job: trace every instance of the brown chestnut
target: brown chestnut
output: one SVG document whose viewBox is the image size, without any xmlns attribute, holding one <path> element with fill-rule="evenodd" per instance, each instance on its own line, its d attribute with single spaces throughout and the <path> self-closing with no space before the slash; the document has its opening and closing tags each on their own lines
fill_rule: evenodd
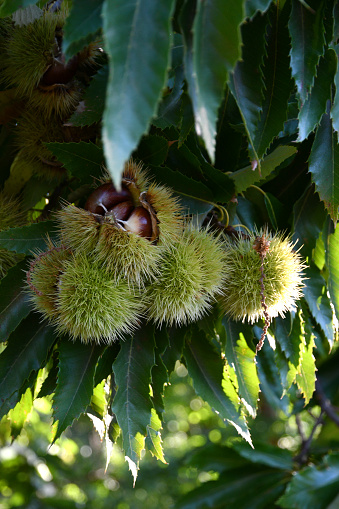
<svg viewBox="0 0 339 509">
<path fill-rule="evenodd" d="M 100 186 L 91 193 L 85 204 L 84 208 L 92 213 L 97 214 L 104 215 L 116 205 L 126 201 L 130 201 L 131 197 L 130 193 L 127 189 L 123 188 L 119 191 L 116 190 L 112 183 L 107 183 Z"/>
<path fill-rule="evenodd" d="M 149 213 L 146 209 L 141 206 L 135 208 L 127 221 L 121 221 L 121 222 L 126 230 L 134 233 L 142 237 L 151 238 L 152 234 L 152 223 L 151 218 Z"/>
<path fill-rule="evenodd" d="M 111 208 L 107 214 L 108 215 L 114 214 L 114 215 L 117 220 L 121 220 L 126 221 L 130 216 L 134 208 L 134 203 L 130 200 L 116 204 L 112 209 Z"/>
<path fill-rule="evenodd" d="M 74 55 L 65 65 L 65 60 L 64 56 L 59 60 L 55 59 L 53 63 L 47 70 L 43 76 L 40 83 L 43 86 L 60 85 L 69 83 L 72 79 L 77 71 L 79 63 L 79 59 L 78 55 Z"/>
</svg>

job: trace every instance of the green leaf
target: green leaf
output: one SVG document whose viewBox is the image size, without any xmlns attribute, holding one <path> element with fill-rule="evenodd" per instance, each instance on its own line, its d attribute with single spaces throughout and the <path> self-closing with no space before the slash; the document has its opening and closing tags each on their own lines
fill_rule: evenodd
<svg viewBox="0 0 339 509">
<path fill-rule="evenodd" d="M 286 481 L 286 473 L 272 469 L 267 468 L 263 469 L 259 467 L 253 468 L 253 465 L 238 468 L 221 473 L 217 481 L 209 481 L 204 483 L 199 487 L 183 496 L 174 507 L 174 509 L 226 509 L 254 509 L 273 508 L 277 497 L 283 492 Z"/>
<path fill-rule="evenodd" d="M 289 34 L 287 29 L 288 7 L 288 3 L 281 9 L 279 2 L 276 6 L 272 5 L 270 18 L 271 26 L 268 31 L 267 56 L 265 59 L 263 68 L 265 85 L 264 100 L 262 106 L 262 113 L 258 124 L 254 141 L 254 148 L 260 160 L 266 152 L 274 138 L 283 130 L 284 123 L 287 119 L 287 112 L 288 102 L 292 89 L 292 83 L 289 64 Z"/>
<path fill-rule="evenodd" d="M 338 494 L 339 488 L 339 453 L 334 453 L 325 457 L 323 464 L 317 466 L 313 465 L 305 468 L 295 474 L 287 487 L 286 492 L 277 502 L 282 508 L 305 509 L 327 509 L 328 505 L 333 501 Z"/>
<path fill-rule="evenodd" d="M 7 346 L 0 356 L 0 387 L 1 401 L 8 399 L 15 391 L 19 391 L 23 384 L 28 378 L 32 371 L 38 371 L 46 360 L 49 352 L 56 338 L 53 328 L 45 323 L 41 323 L 41 319 L 38 314 L 32 313 L 20 323 L 20 324 L 9 337 Z"/>
<path fill-rule="evenodd" d="M 327 101 L 331 99 L 331 91 L 335 74 L 337 69 L 337 57 L 335 51 L 331 49 L 328 49 L 320 60 L 317 75 L 311 93 L 309 94 L 300 110 L 299 117 L 299 132 L 298 141 L 300 142 L 306 139 L 311 132 L 317 127 L 326 108 Z"/>
<path fill-rule="evenodd" d="M 335 228 L 334 232 L 329 234 L 326 241 L 326 264 L 329 272 L 328 277 L 328 288 L 330 295 L 334 308 L 337 319 L 339 319 L 339 267 L 338 263 L 339 255 L 339 228 Z"/>
<path fill-rule="evenodd" d="M 29 301 L 28 294 L 23 291 L 24 269 L 27 269 L 27 261 L 23 260 L 18 264 L 10 269 L 5 277 L 0 281 L 0 342 L 7 341 L 10 334 L 31 311 L 31 307 Z"/>
<path fill-rule="evenodd" d="M 246 421 L 240 412 L 240 408 L 239 399 L 225 369 L 224 362 L 216 352 L 206 337 L 205 332 L 195 327 L 192 327 L 192 335 L 191 340 L 186 342 L 184 353 L 187 365 L 189 375 L 192 379 L 196 393 L 202 397 L 225 421 L 234 426 L 240 435 L 252 444 Z"/>
<path fill-rule="evenodd" d="M 333 127 L 338 133 L 339 129 L 339 66 L 337 66 L 337 70 L 335 76 L 334 82 L 335 86 L 335 93 L 331 110 L 331 117 L 333 121 Z M 337 44 L 334 48 L 336 53 L 337 58 L 338 57 L 339 51 L 339 47 Z M 338 17 L 336 14 L 335 18 L 336 22 L 338 21 Z M 336 5 L 336 9 L 338 9 L 338 5 Z M 336 38 L 338 38 L 338 35 L 336 35 Z"/>
<path fill-rule="evenodd" d="M 254 157 L 260 166 L 259 160 L 254 148 L 254 138 L 262 109 L 264 81 L 263 80 L 262 65 L 265 52 L 265 40 L 267 20 L 267 16 L 263 16 L 259 15 L 251 22 L 244 23 L 241 28 L 243 44 L 242 49 L 242 59 L 238 61 L 234 71 L 230 76 L 230 89 L 237 102 L 243 120 L 247 135 L 254 153 Z"/>
<path fill-rule="evenodd" d="M 124 164 L 129 158 L 142 135 L 147 131 L 150 120 L 156 113 L 162 90 L 166 82 L 167 69 L 170 58 L 171 34 L 171 17 L 175 2 L 171 0 L 165 0 L 160 3 L 152 0 L 133 0 L 127 3 L 123 0 L 105 0 L 103 8 L 103 22 L 105 45 L 111 61 L 106 107 L 103 122 L 103 139 L 107 164 L 113 181 L 119 186 Z M 145 22 L 145 13 L 147 13 L 147 22 Z"/>
<path fill-rule="evenodd" d="M 193 74 L 186 73 L 190 95 L 192 100 L 197 130 L 203 137 L 210 159 L 214 163 L 216 128 L 219 107 L 222 101 L 225 86 L 227 79 L 227 71 L 232 70 L 236 62 L 241 57 L 241 48 L 240 25 L 244 18 L 244 0 L 209 0 L 197 2 L 197 10 L 193 26 L 192 68 Z"/>
<path fill-rule="evenodd" d="M 163 463 L 167 465 L 164 455 L 162 446 L 161 433 L 160 434 L 161 426 L 161 422 L 154 409 L 152 409 L 152 414 L 151 421 L 150 425 L 147 426 L 147 430 L 146 445 L 148 449 L 151 453 L 154 456 Z"/>
<path fill-rule="evenodd" d="M 108 79 L 108 65 L 104 65 L 92 78 L 90 83 L 81 101 L 81 111 L 76 110 L 67 123 L 79 127 L 88 126 L 100 122 L 104 111 L 105 103 L 105 98 Z"/>
<path fill-rule="evenodd" d="M 305 191 L 299 199 L 295 203 L 293 209 L 293 240 L 296 244 L 295 249 L 300 251 L 303 256 L 311 259 L 312 255 L 312 251 L 315 247 L 318 238 L 323 229 L 324 223 L 327 215 L 323 204 L 319 199 L 319 194 L 314 192 L 314 186 L 310 185 Z"/>
<path fill-rule="evenodd" d="M 305 400 L 305 404 L 306 406 L 311 399 L 315 389 L 316 374 L 315 358 L 313 354 L 313 350 L 315 346 L 314 339 L 315 337 L 312 330 L 312 326 L 308 326 L 308 334 L 306 344 L 303 345 L 303 350 L 301 354 L 301 360 L 296 377 L 296 383 L 303 396 Z"/>
<path fill-rule="evenodd" d="M 86 411 L 87 407 L 90 403 L 93 391 L 95 370 L 98 359 L 103 350 L 103 346 L 91 345 L 87 345 L 64 338 L 59 345 L 59 364 L 58 381 L 53 400 L 53 412 L 54 422 L 58 421 L 57 428 L 53 439 L 53 443 L 59 438 L 62 433 L 68 426 L 72 425 L 73 421 Z"/>
<path fill-rule="evenodd" d="M 81 181 L 92 180 L 93 175 L 97 175 L 100 174 L 104 160 L 103 150 L 92 143 L 81 142 L 77 143 L 58 143 L 47 143 L 46 145 L 56 158 L 62 163 L 72 175 L 80 179 Z"/>
<path fill-rule="evenodd" d="M 333 325 L 333 314 L 330 300 L 328 297 L 327 292 L 326 283 L 319 271 L 313 264 L 304 271 L 306 276 L 305 285 L 307 285 L 303 289 L 303 294 L 312 315 L 323 331 L 330 344 L 333 345 L 334 336 Z"/>
<path fill-rule="evenodd" d="M 1 6 L 0 7 L 0 17 L 5 17 L 10 15 L 16 11 L 16 10 L 21 8 L 22 9 L 30 5 L 35 4 L 36 4 L 38 0 L 4 0 Z"/>
<path fill-rule="evenodd" d="M 20 434 L 23 427 L 28 418 L 33 406 L 33 398 L 31 389 L 27 388 L 26 392 L 22 395 L 20 400 L 12 410 L 8 413 L 8 417 L 10 421 L 11 425 L 11 432 L 12 440 L 16 439 Z"/>
<path fill-rule="evenodd" d="M 230 174 L 231 179 L 234 180 L 236 188 L 236 192 L 240 193 L 246 190 L 250 186 L 259 182 L 268 176 L 284 161 L 296 153 L 296 148 L 288 146 L 279 146 L 271 153 L 265 157 L 261 164 L 261 177 L 257 168 L 253 170 L 252 166 L 247 166 Z"/>
<path fill-rule="evenodd" d="M 41 222 L 35 223 L 21 227 L 11 228 L 5 231 L 0 232 L 0 247 L 23 254 L 29 255 L 36 249 L 44 250 L 46 247 L 46 236 L 48 235 L 51 239 L 55 238 L 55 223 L 50 220 Z"/>
<path fill-rule="evenodd" d="M 277 366 L 275 358 L 276 352 L 271 347 L 266 340 L 264 345 L 257 358 L 257 363 L 261 390 L 269 404 L 274 408 L 288 415 L 289 411 L 289 402 L 285 393 L 282 397 L 283 387 L 281 381 L 281 373 Z M 258 328 L 258 337 L 260 337 L 262 330 Z"/>
<path fill-rule="evenodd" d="M 152 410 L 152 404 L 149 392 L 149 386 L 151 382 L 151 370 L 155 362 L 154 353 L 154 329 L 151 325 L 138 331 L 121 344 L 121 349 L 113 366 L 114 373 L 117 390 L 112 406 L 123 435 L 123 446 L 127 460 L 135 482 L 141 453 L 144 448 L 147 427 L 151 424 Z"/>
<path fill-rule="evenodd" d="M 257 464 L 265 465 L 274 468 L 285 470 L 293 470 L 293 457 L 291 452 L 272 445 L 267 443 L 256 443 L 254 449 L 250 448 L 246 443 L 235 443 L 231 446 L 244 458 L 245 458 L 251 462 Z"/>
<path fill-rule="evenodd" d="M 275 337 L 286 357 L 296 369 L 299 365 L 300 359 L 300 346 L 303 342 L 303 332 L 300 314 L 298 313 L 293 317 L 290 312 L 285 319 L 281 318 L 280 316 L 275 318 Z"/>
<path fill-rule="evenodd" d="M 214 199 L 212 191 L 203 183 L 186 176 L 178 171 L 174 171 L 167 167 L 160 167 L 150 166 L 150 175 L 154 177 L 157 182 L 167 185 L 177 192 L 186 197 L 196 198 L 203 202 L 212 203 Z"/>
<path fill-rule="evenodd" d="M 167 139 L 162 136 L 150 135 L 142 138 L 140 142 L 137 150 L 132 157 L 140 158 L 146 165 L 152 165 L 159 166 L 163 164 L 167 156 L 168 151 L 169 147 L 169 143 Z"/>
<path fill-rule="evenodd" d="M 72 0 L 72 5 L 63 30 L 62 48 L 67 60 L 80 51 L 91 42 L 101 29 L 102 23 L 101 13 L 103 0 Z"/>
<path fill-rule="evenodd" d="M 252 337 L 252 330 L 250 326 L 226 319 L 224 319 L 223 324 L 225 328 L 227 337 L 225 353 L 228 364 L 233 367 L 238 384 L 238 392 L 240 397 L 251 417 L 255 418 L 258 405 L 259 391 L 259 381 L 255 361 L 255 353 L 249 347 L 245 339 L 245 335 L 250 340 Z"/>
<path fill-rule="evenodd" d="M 316 73 L 316 69 L 321 55 L 323 54 L 325 41 L 324 36 L 323 13 L 323 1 L 318 2 L 313 12 L 302 2 L 298 0 L 293 0 L 291 13 L 289 21 L 289 30 L 292 42 L 291 51 L 291 63 L 292 75 L 295 81 L 302 106 L 306 100 L 308 93 L 311 91 Z"/>
<path fill-rule="evenodd" d="M 309 170 L 320 198 L 323 202 L 333 221 L 336 223 L 338 217 L 339 195 L 339 155 L 338 134 L 332 128 L 332 122 L 329 115 L 325 113 L 322 118 L 320 125 L 317 130 L 309 160 Z"/>
<path fill-rule="evenodd" d="M 164 412 L 164 403 L 163 399 L 164 393 L 164 389 L 165 385 L 169 382 L 169 377 L 167 369 L 162 359 L 162 355 L 167 348 L 169 348 L 169 338 L 168 334 L 167 329 L 155 329 L 155 341 L 156 345 L 155 354 L 155 364 L 152 368 L 151 374 L 152 382 L 152 399 L 155 409 L 159 414 Z"/>
<path fill-rule="evenodd" d="M 246 0 L 245 7 L 246 12 L 246 16 L 251 18 L 255 15 L 257 11 L 265 12 L 268 8 L 271 2 L 271 0 Z"/>
</svg>

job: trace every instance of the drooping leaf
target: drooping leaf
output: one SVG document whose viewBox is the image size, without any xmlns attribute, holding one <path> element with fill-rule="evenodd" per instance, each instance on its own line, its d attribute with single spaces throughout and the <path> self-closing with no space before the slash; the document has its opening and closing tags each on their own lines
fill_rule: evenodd
<svg viewBox="0 0 339 509">
<path fill-rule="evenodd" d="M 29 303 L 28 294 L 23 291 L 24 281 L 24 270 L 27 269 L 27 261 L 25 260 L 10 269 L 5 277 L 0 281 L 0 342 L 7 341 L 10 334 L 31 311 L 31 307 Z"/>
<path fill-rule="evenodd" d="M 292 42 L 291 49 L 291 64 L 292 74 L 294 78 L 300 98 L 302 106 L 306 100 L 308 93 L 311 91 L 316 73 L 316 67 L 324 50 L 324 44 L 323 5 L 323 1 L 311 2 L 315 5 L 313 11 L 307 8 L 305 4 L 298 0 L 293 0 L 291 13 L 289 21 L 289 30 Z"/>
<path fill-rule="evenodd" d="M 114 376 L 117 387 L 117 391 L 113 401 L 112 408 L 123 435 L 123 446 L 127 460 L 135 482 L 141 453 L 144 448 L 147 426 L 151 424 L 152 410 L 152 404 L 149 392 L 149 386 L 151 382 L 151 370 L 154 364 L 154 328 L 150 325 L 138 331 L 121 344 L 121 349 L 113 365 Z"/>
<path fill-rule="evenodd" d="M 330 295 L 334 308 L 337 319 L 339 319 L 339 266 L 338 262 L 339 252 L 339 228 L 335 228 L 335 230 L 330 232 L 326 239 L 326 264 L 329 272 L 328 279 L 328 288 Z"/>
<path fill-rule="evenodd" d="M 154 135 L 150 135 L 142 138 L 140 142 L 137 150 L 133 156 L 142 160 L 144 164 L 149 165 L 159 166 L 163 164 L 167 156 L 168 151 L 169 147 L 169 142 L 165 137 L 161 136 Z"/>
<path fill-rule="evenodd" d="M 225 328 L 227 337 L 225 353 L 228 364 L 233 368 L 237 379 L 239 395 L 247 410 L 252 417 L 256 417 L 256 411 L 258 406 L 259 390 L 259 381 L 255 361 L 255 353 L 249 347 L 245 338 L 251 339 L 252 335 L 251 327 L 247 325 L 226 319 L 224 319 L 223 324 Z"/>
<path fill-rule="evenodd" d="M 289 146 L 278 146 L 271 154 L 267 155 L 261 163 L 261 175 L 260 177 L 258 169 L 253 170 L 251 166 L 247 166 L 232 173 L 230 177 L 234 180 L 236 188 L 236 192 L 240 193 L 246 190 L 250 186 L 256 183 L 260 182 L 260 180 L 264 179 L 269 175 L 284 161 L 296 153 L 296 148 Z"/>
<path fill-rule="evenodd" d="M 23 427 L 28 418 L 33 406 L 33 398 L 31 389 L 27 387 L 27 389 L 15 407 L 8 413 L 8 417 L 10 421 L 11 425 L 11 434 L 12 440 L 16 439 L 20 434 Z"/>
<path fill-rule="evenodd" d="M 104 161 L 103 149 L 92 143 L 81 142 L 77 143 L 53 143 L 55 142 L 46 144 L 48 148 L 55 156 L 67 169 L 73 176 L 79 178 L 81 181 L 92 180 L 93 175 L 100 175 L 102 166 Z"/>
<path fill-rule="evenodd" d="M 152 415 L 150 424 L 147 426 L 147 430 L 146 445 L 151 454 L 163 463 L 167 465 L 164 455 L 160 430 L 161 430 L 161 421 L 157 415 L 155 410 L 152 408 Z"/>
<path fill-rule="evenodd" d="M 244 0 L 209 0 L 197 2 L 197 10 L 193 25 L 194 36 L 192 48 L 186 47 L 186 52 L 193 52 L 192 56 L 186 55 L 186 59 L 192 57 L 192 75 L 187 68 L 186 76 L 193 105 L 197 130 L 203 137 L 210 159 L 214 163 L 216 129 L 218 110 L 221 103 L 227 78 L 227 72 L 231 70 L 241 55 L 240 46 L 241 40 L 239 27 L 244 18 Z"/>
<path fill-rule="evenodd" d="M 207 339 L 205 333 L 197 328 L 193 326 L 191 340 L 186 342 L 184 352 L 184 356 L 186 360 L 188 372 L 193 381 L 195 390 L 213 409 L 219 413 L 220 417 L 235 427 L 239 434 L 251 444 L 251 439 L 246 421 L 240 412 L 240 405 L 238 396 L 224 369 L 224 363 Z"/>
<path fill-rule="evenodd" d="M 36 249 L 44 250 L 46 247 L 46 237 L 47 235 L 52 239 L 56 237 L 56 226 L 54 222 L 50 220 L 10 229 L 0 232 L 0 247 L 19 253 L 29 255 Z"/>
<path fill-rule="evenodd" d="M 54 422 L 58 422 L 57 428 L 53 439 L 53 443 L 57 440 L 65 429 L 72 424 L 74 420 L 84 413 L 91 400 L 93 391 L 95 370 L 98 359 L 103 350 L 103 346 L 93 345 L 86 345 L 79 342 L 73 342 L 65 338 L 59 343 L 59 364 L 58 381 L 53 400 L 53 412 Z"/>
<path fill-rule="evenodd" d="M 71 125 L 80 127 L 87 126 L 100 122 L 101 120 L 105 105 L 105 96 L 108 79 L 108 65 L 104 65 L 93 77 L 83 97 L 79 106 L 70 118 L 68 122 Z"/>
<path fill-rule="evenodd" d="M 39 315 L 32 313 L 23 320 L 17 328 L 13 331 L 8 339 L 8 344 L 6 348 L 0 355 L 0 390 L 1 400 L 4 401 L 9 398 L 15 391 L 19 391 L 24 383 L 28 378 L 32 371 L 38 371 L 46 360 L 50 349 L 55 341 L 56 337 L 53 328 L 45 323 L 41 323 L 41 319 Z"/>
<path fill-rule="evenodd" d="M 320 125 L 317 130 L 309 160 L 309 170 L 320 198 L 323 202 L 333 221 L 336 223 L 338 217 L 339 195 L 339 154 L 338 135 L 336 131 L 333 131 L 331 118 L 328 113 L 324 113 Z"/>
<path fill-rule="evenodd" d="M 262 111 L 254 140 L 254 148 L 260 160 L 264 156 L 274 138 L 282 131 L 285 120 L 287 120 L 287 114 L 288 100 L 290 96 L 292 88 L 292 83 L 289 64 L 289 35 L 287 27 L 287 23 L 289 12 L 288 2 L 282 8 L 278 2 L 277 5 L 272 4 L 270 15 L 271 26 L 269 27 L 268 34 L 267 57 L 265 58 L 263 67 L 265 87 L 264 98 L 262 105 Z"/>
<path fill-rule="evenodd" d="M 339 66 L 337 66 L 337 70 L 335 76 L 334 82 L 335 86 L 335 93 L 331 110 L 331 117 L 333 121 L 333 127 L 338 133 L 339 131 Z M 339 47 L 337 44 L 334 48 L 336 53 L 337 58 L 338 57 L 339 51 Z M 337 20 L 338 19 L 336 15 L 335 20 Z M 338 36 L 336 33 L 336 38 L 337 40 Z M 336 4 L 336 9 L 338 9 L 338 7 Z"/>
<path fill-rule="evenodd" d="M 22 9 L 29 6 L 29 5 L 36 4 L 38 0 L 4 0 L 4 1 L 0 7 L 0 17 L 5 17 L 10 15 L 16 11 L 16 10 L 21 8 Z"/>
<path fill-rule="evenodd" d="M 330 301 L 327 294 L 326 283 L 320 272 L 315 266 L 312 265 L 305 270 L 305 288 L 303 288 L 303 294 L 312 315 L 322 329 L 330 344 L 333 344 L 334 337 L 333 324 L 333 314 Z"/>
<path fill-rule="evenodd" d="M 315 192 L 313 184 L 307 188 L 303 194 L 295 203 L 293 210 L 293 242 L 296 242 L 295 249 L 300 251 L 303 256 L 311 258 L 313 250 L 315 246 L 320 233 L 322 230 L 327 215 L 323 204 L 319 199 L 319 195 Z"/>
<path fill-rule="evenodd" d="M 267 443 L 260 443 L 256 442 L 254 449 L 250 448 L 247 444 L 238 442 L 240 443 L 234 443 L 232 447 L 237 451 L 239 455 L 253 463 L 264 465 L 274 468 L 285 470 L 293 470 L 293 457 L 290 451 L 282 449 Z"/>
<path fill-rule="evenodd" d="M 254 152 L 253 156 L 257 161 L 260 168 L 260 162 L 254 148 L 254 139 L 262 108 L 263 96 L 264 98 L 263 89 L 264 86 L 262 69 L 263 59 L 265 52 L 265 40 L 266 26 L 268 22 L 267 16 L 258 15 L 250 22 L 244 23 L 241 28 L 242 38 L 243 43 L 241 60 L 237 62 L 234 72 L 230 76 L 230 88 L 239 108 L 244 124 L 249 141 Z"/>
<path fill-rule="evenodd" d="M 106 348 L 99 357 L 95 372 L 94 385 L 98 385 L 103 380 L 108 378 L 112 373 L 112 366 L 120 350 L 120 342 L 115 342 L 106 347 Z"/>
<path fill-rule="evenodd" d="M 167 331 L 164 327 L 163 329 L 155 329 L 155 341 L 156 345 L 155 354 L 155 364 L 152 368 L 151 374 L 152 382 L 152 400 L 156 411 L 160 415 L 164 410 L 164 404 L 163 400 L 165 383 L 166 385 L 169 380 L 168 372 L 162 358 L 162 354 L 169 348 L 169 339 Z"/>
<path fill-rule="evenodd" d="M 282 507 L 288 509 L 326 509 L 338 494 L 339 488 L 339 457 L 338 453 L 332 453 L 324 458 L 323 464 L 317 466 L 313 465 L 305 468 L 294 475 L 291 481 L 288 485 L 285 494 L 276 502 Z"/>
<path fill-rule="evenodd" d="M 203 509 L 207 508 L 220 509 L 254 509 L 261 509 L 270 507 L 274 507 L 275 500 L 282 494 L 286 480 L 286 473 L 273 469 L 257 467 L 253 469 L 253 465 L 248 465 L 230 471 L 222 472 L 217 481 L 209 481 L 204 483 L 200 486 L 182 497 L 175 506 L 175 509 Z"/>
<path fill-rule="evenodd" d="M 323 114 L 325 113 L 327 101 L 331 99 L 331 91 L 333 84 L 334 76 L 337 69 L 337 56 L 334 50 L 328 49 L 320 60 L 317 73 L 313 87 L 300 110 L 299 117 L 299 132 L 298 141 L 300 142 L 306 139 L 311 132 L 315 130 L 319 123 Z"/>
<path fill-rule="evenodd" d="M 102 25 L 101 13 L 103 0 L 73 0 L 72 5 L 63 30 L 62 48 L 67 60 L 80 51 L 87 45 L 91 43 L 100 30 Z"/>
<path fill-rule="evenodd" d="M 147 130 L 149 121 L 156 113 L 162 89 L 165 85 L 168 64 L 170 57 L 171 35 L 171 16 L 174 5 L 174 0 L 165 0 L 160 3 L 149 0 L 134 0 L 128 3 L 123 0 L 105 0 L 103 7 L 103 22 L 105 45 L 111 61 L 106 106 L 103 122 L 103 141 L 108 168 L 114 182 L 119 186 L 124 164 L 129 158 L 141 137 Z M 147 12 L 147 23 L 144 17 Z"/>
</svg>

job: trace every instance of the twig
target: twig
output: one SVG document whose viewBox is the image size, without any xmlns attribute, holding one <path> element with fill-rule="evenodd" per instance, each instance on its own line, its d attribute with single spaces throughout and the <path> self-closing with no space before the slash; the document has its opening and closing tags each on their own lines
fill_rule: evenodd
<svg viewBox="0 0 339 509">
<path fill-rule="evenodd" d="M 315 433 L 319 425 L 323 423 L 323 418 L 324 412 L 322 412 L 316 420 L 309 436 L 306 440 L 306 438 L 301 427 L 300 417 L 296 414 L 296 421 L 298 429 L 300 435 L 302 440 L 302 444 L 301 449 L 298 455 L 294 457 L 294 461 L 298 462 L 301 466 L 302 465 L 306 464 L 308 460 L 310 447 Z"/>
<path fill-rule="evenodd" d="M 338 426 L 339 426 L 339 415 L 336 414 L 335 408 L 327 397 L 323 390 L 319 381 L 318 379 L 316 382 L 316 389 L 315 394 L 318 400 L 319 400 L 320 406 L 323 412 Z"/>
<path fill-rule="evenodd" d="M 264 268 L 264 260 L 266 256 L 269 251 L 270 242 L 266 238 L 264 233 L 261 237 L 257 236 L 254 243 L 253 247 L 259 255 L 261 260 L 261 264 L 260 268 L 261 276 L 259 280 L 260 286 L 261 304 L 263 309 L 263 313 L 265 318 L 265 322 L 263 330 L 259 341 L 256 347 L 256 354 L 260 351 L 263 346 L 267 331 L 270 324 L 270 320 L 268 312 L 268 307 L 265 301 L 265 290 L 264 281 L 265 277 Z"/>
</svg>

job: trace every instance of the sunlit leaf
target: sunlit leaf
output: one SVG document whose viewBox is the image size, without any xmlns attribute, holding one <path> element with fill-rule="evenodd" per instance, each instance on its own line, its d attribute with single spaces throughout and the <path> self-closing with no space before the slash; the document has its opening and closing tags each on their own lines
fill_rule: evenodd
<svg viewBox="0 0 339 509">
<path fill-rule="evenodd" d="M 322 118 L 320 125 L 317 130 L 309 160 L 309 170 L 312 176 L 312 180 L 320 197 L 334 222 L 336 223 L 338 217 L 339 195 L 339 151 L 338 136 L 337 132 L 332 130 L 332 123 L 329 114 L 325 113 Z"/>
<path fill-rule="evenodd" d="M 289 313 L 285 319 L 278 317 L 275 318 L 275 334 L 276 340 L 280 345 L 282 350 L 285 354 L 287 359 L 297 368 L 299 366 L 300 358 L 300 346 L 303 341 L 303 332 L 302 325 L 299 313 L 297 313 L 294 317 Z"/>
<path fill-rule="evenodd" d="M 331 299 L 333 304 L 337 319 L 339 319 L 339 266 L 338 262 L 339 252 L 339 228 L 335 228 L 333 232 L 331 231 L 327 237 L 326 242 L 326 264 L 329 272 L 328 279 L 328 287 Z"/>
<path fill-rule="evenodd" d="M 117 387 L 117 391 L 113 401 L 112 408 L 123 435 L 123 446 L 127 460 L 135 482 L 141 453 L 144 447 L 147 428 L 150 424 L 152 415 L 152 404 L 149 392 L 149 386 L 151 382 L 151 370 L 154 364 L 154 328 L 150 326 L 138 331 L 121 344 L 121 349 L 113 365 L 114 376 Z"/>
<path fill-rule="evenodd" d="M 195 390 L 212 408 L 219 413 L 220 417 L 235 427 L 239 434 L 251 444 L 251 439 L 246 422 L 240 411 L 239 399 L 224 370 L 224 363 L 207 339 L 204 332 L 196 328 L 193 328 L 191 341 L 187 341 L 184 353 L 189 374 L 192 379 Z"/>
<path fill-rule="evenodd" d="M 165 0 L 160 3 L 149 0 L 133 0 L 127 4 L 124 0 L 105 0 L 103 7 L 103 24 L 105 44 L 111 63 L 107 93 L 107 99 L 103 122 L 103 141 L 108 168 L 114 182 L 119 186 L 124 164 L 129 158 L 141 137 L 147 130 L 149 121 L 156 113 L 162 90 L 166 82 L 167 69 L 170 57 L 171 35 L 171 16 L 174 5 L 174 0 Z M 147 12 L 147 21 L 143 18 Z"/>
<path fill-rule="evenodd" d="M 84 413 L 91 400 L 93 390 L 95 369 L 99 356 L 103 349 L 103 347 L 95 345 L 85 345 L 80 342 L 73 342 L 65 338 L 59 343 L 59 364 L 58 381 L 53 400 L 53 412 L 54 422 L 58 421 L 58 425 L 53 440 L 54 443 L 66 428 L 72 424 L 74 420 Z"/>
<path fill-rule="evenodd" d="M 233 368 L 237 378 L 239 395 L 247 410 L 252 417 L 256 417 L 256 411 L 258 406 L 259 390 L 259 381 L 255 361 L 255 352 L 250 349 L 244 337 L 251 339 L 252 335 L 251 328 L 243 324 L 226 319 L 223 322 L 227 334 L 225 354 L 228 364 Z"/>
<path fill-rule="evenodd" d="M 8 417 L 10 421 L 11 425 L 11 434 L 13 441 L 20 434 L 24 425 L 28 418 L 33 406 L 33 398 L 31 389 L 27 387 L 27 389 L 15 407 L 8 413 Z"/>
<path fill-rule="evenodd" d="M 305 311 L 304 313 L 304 320 L 306 319 L 303 325 L 305 333 L 305 341 L 301 355 L 301 359 L 295 381 L 305 400 L 305 404 L 308 404 L 313 394 L 315 389 L 316 373 L 315 358 L 313 354 L 313 350 L 315 346 L 314 340 L 315 336 L 310 323 L 305 316 Z"/>
<path fill-rule="evenodd" d="M 148 449 L 151 453 L 154 456 L 163 463 L 167 465 L 164 455 L 160 430 L 161 430 L 161 422 L 154 409 L 152 409 L 152 414 L 151 421 L 150 425 L 147 426 L 147 430 L 146 445 Z"/>
</svg>

